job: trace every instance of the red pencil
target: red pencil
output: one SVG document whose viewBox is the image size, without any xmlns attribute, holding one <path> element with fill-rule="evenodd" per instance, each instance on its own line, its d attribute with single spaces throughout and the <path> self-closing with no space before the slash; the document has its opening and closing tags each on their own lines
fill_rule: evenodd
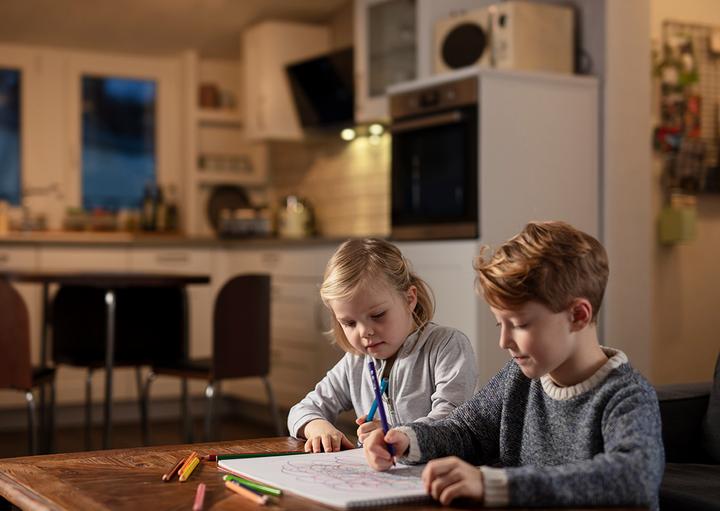
<svg viewBox="0 0 720 511">
<path fill-rule="evenodd" d="M 199 483 L 197 489 L 192 511 L 202 511 L 203 507 L 204 500 L 206 488 L 206 485 L 203 483 Z"/>
<path fill-rule="evenodd" d="M 170 481 L 173 477 L 173 476 L 180 468 L 185 462 L 187 458 L 183 458 L 185 457 L 179 459 L 175 465 L 167 472 L 162 476 L 162 480 L 166 482 Z"/>
</svg>

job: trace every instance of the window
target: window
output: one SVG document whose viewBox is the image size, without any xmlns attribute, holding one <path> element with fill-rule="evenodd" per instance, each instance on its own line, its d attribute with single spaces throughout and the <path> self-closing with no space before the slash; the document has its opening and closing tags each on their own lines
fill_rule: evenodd
<svg viewBox="0 0 720 511">
<path fill-rule="evenodd" d="M 20 88 L 21 78 L 20 71 L 3 68 L 0 68 L 0 200 L 5 200 L 14 205 L 19 205 L 21 197 L 20 188 Z"/>
<path fill-rule="evenodd" d="M 121 208 L 139 208 L 146 183 L 156 181 L 156 105 L 157 87 L 155 81 L 107 77 L 82 76 L 82 205 L 87 210 L 101 208 L 115 211 Z"/>
</svg>

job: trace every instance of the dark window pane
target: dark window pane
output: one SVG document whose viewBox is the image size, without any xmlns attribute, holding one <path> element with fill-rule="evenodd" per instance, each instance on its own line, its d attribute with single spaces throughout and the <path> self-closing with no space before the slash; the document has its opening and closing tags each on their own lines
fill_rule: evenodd
<svg viewBox="0 0 720 511">
<path fill-rule="evenodd" d="M 83 103 L 83 121 L 82 180 L 83 208 L 88 209 L 101 208 L 115 210 L 122 208 L 139 208 L 145 184 L 156 180 L 156 85 L 154 81 L 85 76 L 82 83 Z"/>
<path fill-rule="evenodd" d="M 5 200 L 14 205 L 19 205 L 21 196 L 20 189 L 20 88 L 21 78 L 20 71 L 0 68 L 0 200 Z"/>
</svg>

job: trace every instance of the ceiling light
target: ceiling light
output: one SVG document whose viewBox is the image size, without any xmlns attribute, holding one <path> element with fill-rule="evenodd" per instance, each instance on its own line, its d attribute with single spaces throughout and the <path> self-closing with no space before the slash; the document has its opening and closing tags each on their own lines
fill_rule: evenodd
<svg viewBox="0 0 720 511">
<path fill-rule="evenodd" d="M 350 128 L 347 128 L 342 130 L 340 135 L 343 140 L 347 141 L 351 141 L 356 138 L 356 134 L 354 130 Z"/>
<path fill-rule="evenodd" d="M 380 124 L 374 123 L 369 126 L 368 130 L 371 135 L 375 135 L 379 136 L 380 134 L 381 136 L 384 131 L 384 127 Z"/>
</svg>

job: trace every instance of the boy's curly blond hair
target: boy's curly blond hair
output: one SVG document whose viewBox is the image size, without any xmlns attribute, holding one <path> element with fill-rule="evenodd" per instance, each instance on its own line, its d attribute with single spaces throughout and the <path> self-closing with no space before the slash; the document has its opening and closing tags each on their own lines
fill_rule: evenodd
<svg viewBox="0 0 720 511">
<path fill-rule="evenodd" d="M 564 311 L 575 298 L 586 298 L 592 305 L 592 322 L 596 323 L 607 282 L 609 271 L 607 253 L 598 240 L 564 222 L 557 221 L 529 222 L 521 232 L 502 245 L 489 257 L 483 256 L 488 247 L 483 248 L 473 264 L 477 274 L 476 284 L 488 303 L 495 308 L 509 310 L 516 309 L 526 302 L 535 301 L 542 303 L 554 312 Z"/>
</svg>

